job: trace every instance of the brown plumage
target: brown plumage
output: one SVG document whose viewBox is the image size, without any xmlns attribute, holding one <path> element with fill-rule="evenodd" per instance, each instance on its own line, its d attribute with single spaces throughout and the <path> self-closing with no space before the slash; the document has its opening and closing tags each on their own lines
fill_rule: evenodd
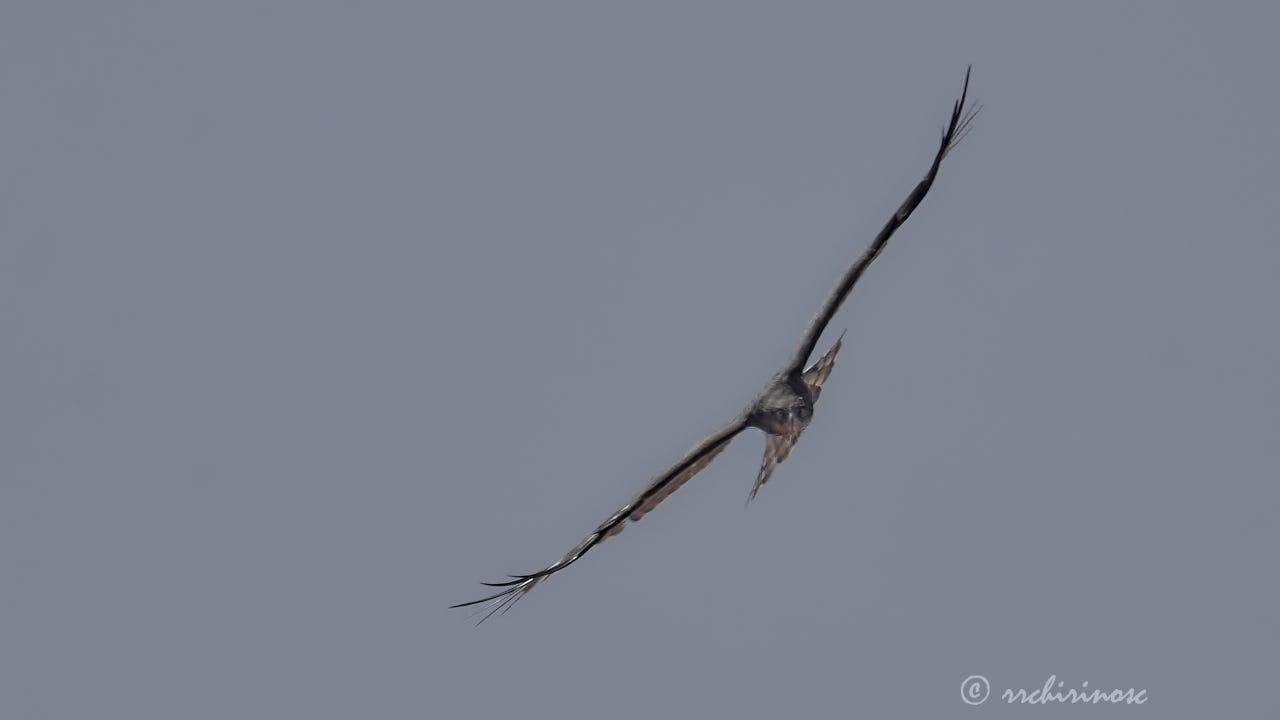
<svg viewBox="0 0 1280 720">
<path fill-rule="evenodd" d="M 748 502 L 770 478 L 777 464 L 785 461 L 813 414 L 814 406 L 842 345 L 843 334 L 819 360 L 802 371 L 818 340 L 860 276 L 885 247 L 889 239 L 918 206 L 932 186 L 942 161 L 967 133 L 979 108 L 966 108 L 969 75 L 967 71 L 962 95 L 954 104 L 950 120 L 928 172 L 868 246 L 846 270 L 841 279 L 808 324 L 794 353 L 750 404 L 725 426 L 707 436 L 669 467 L 658 473 L 640 493 L 617 511 L 556 562 L 533 574 L 509 576 L 512 580 L 487 585 L 503 589 L 482 598 L 452 606 L 456 608 L 482 604 L 482 622 L 498 611 L 504 612 L 540 582 L 568 566 L 605 539 L 619 533 L 629 521 L 638 521 L 722 453 L 734 437 L 749 427 L 757 427 L 766 433 L 766 449 L 759 472 L 749 495 Z"/>
</svg>

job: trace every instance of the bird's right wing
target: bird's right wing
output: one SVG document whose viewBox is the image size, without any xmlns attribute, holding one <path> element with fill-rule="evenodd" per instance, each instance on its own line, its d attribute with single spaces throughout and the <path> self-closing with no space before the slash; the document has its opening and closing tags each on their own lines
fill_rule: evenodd
<svg viewBox="0 0 1280 720">
<path fill-rule="evenodd" d="M 679 459 L 652 479 L 642 491 L 588 535 L 560 559 L 540 571 L 526 575 L 512 575 L 511 581 L 483 584 L 504 589 L 498 592 L 480 599 L 450 606 L 454 608 L 484 604 L 482 622 L 500 610 L 504 612 L 542 580 L 574 563 L 596 545 L 621 531 L 628 521 L 637 521 L 709 464 L 747 425 L 744 414 L 729 424 L 704 438 Z"/>
<path fill-rule="evenodd" d="M 788 373 L 799 372 L 814 350 L 820 336 L 861 275 L 885 247 L 889 239 L 919 205 L 931 188 L 942 161 L 967 134 L 971 123 L 980 107 L 966 108 L 969 74 L 967 70 L 962 96 L 955 102 L 948 127 L 944 130 L 939 148 L 927 173 L 886 223 L 872 242 L 848 268 L 840 281 L 807 325 L 800 342 L 784 369 Z"/>
</svg>

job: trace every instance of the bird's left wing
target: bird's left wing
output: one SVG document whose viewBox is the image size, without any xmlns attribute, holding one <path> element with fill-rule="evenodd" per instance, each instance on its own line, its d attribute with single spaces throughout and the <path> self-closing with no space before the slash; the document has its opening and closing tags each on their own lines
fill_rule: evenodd
<svg viewBox="0 0 1280 720">
<path fill-rule="evenodd" d="M 540 571 L 526 575 L 512 575 L 512 581 L 483 584 L 504 589 L 498 592 L 480 599 L 450 606 L 456 608 L 483 604 L 481 623 L 500 610 L 504 612 L 542 580 L 574 563 L 596 545 L 621 531 L 628 521 L 637 521 L 709 464 L 747 425 L 745 414 L 704 438 L 678 460 L 653 478 L 647 486 L 629 502 L 620 508 L 560 559 Z"/>
</svg>

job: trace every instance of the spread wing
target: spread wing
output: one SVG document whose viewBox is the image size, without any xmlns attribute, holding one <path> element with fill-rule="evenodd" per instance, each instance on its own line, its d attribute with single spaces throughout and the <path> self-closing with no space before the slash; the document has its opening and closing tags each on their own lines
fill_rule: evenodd
<svg viewBox="0 0 1280 720">
<path fill-rule="evenodd" d="M 903 224 L 925 197 L 932 185 L 942 161 L 969 131 L 971 122 L 981 107 L 965 108 L 970 71 L 967 71 L 962 95 L 954 104 L 949 124 L 942 136 L 940 146 L 927 173 L 880 231 L 874 240 L 848 268 L 840 281 L 807 325 L 800 342 L 785 368 L 787 372 L 798 372 L 812 353 L 820 336 L 861 275 L 880 253 L 896 230 Z"/>
<path fill-rule="evenodd" d="M 728 446 L 733 437 L 747 427 L 744 415 L 703 439 L 678 460 L 660 473 L 636 496 L 595 529 L 560 559 L 540 571 L 526 575 L 511 575 L 512 581 L 483 584 L 504 589 L 480 599 L 451 606 L 455 608 L 483 604 L 481 623 L 500 610 L 504 612 L 541 581 L 575 562 L 598 544 L 620 532 L 628 521 L 638 521 L 671 494 L 704 468 Z"/>
<path fill-rule="evenodd" d="M 748 498 L 748 502 L 754 498 L 759 490 L 769 479 L 775 466 L 786 459 L 800 436 L 800 432 L 790 435 L 766 435 L 766 449 L 757 478 Z M 816 362 L 802 374 L 802 378 L 812 391 L 815 405 L 821 393 L 821 385 L 829 375 L 834 365 L 835 359 L 842 345 L 843 332 L 834 345 Z"/>
</svg>

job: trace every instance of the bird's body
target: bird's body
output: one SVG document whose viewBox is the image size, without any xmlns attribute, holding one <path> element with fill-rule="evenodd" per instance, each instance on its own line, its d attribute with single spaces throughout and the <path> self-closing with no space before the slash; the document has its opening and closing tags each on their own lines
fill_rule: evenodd
<svg viewBox="0 0 1280 720">
<path fill-rule="evenodd" d="M 810 387 L 797 375 L 786 375 L 772 380 L 749 407 L 747 414 L 747 424 L 771 435 L 795 435 L 800 433 L 812 419 L 816 397 L 814 389 Z"/>
<path fill-rule="evenodd" d="M 842 345 L 843 335 L 813 365 L 805 366 L 819 338 L 863 272 L 882 251 L 890 237 L 912 213 L 930 189 L 943 158 L 965 136 L 977 109 L 965 109 L 969 77 L 967 72 L 964 92 L 954 106 L 949 123 L 930 169 L 862 254 L 855 259 L 806 327 L 797 349 L 749 405 L 725 426 L 704 438 L 673 464 L 656 475 L 644 489 L 561 558 L 544 569 L 528 575 L 513 575 L 510 581 L 485 584 L 502 589 L 486 597 L 454 606 L 484 605 L 488 610 L 480 622 L 500 610 L 504 611 L 545 578 L 575 562 L 596 545 L 621 531 L 629 521 L 637 521 L 711 462 L 740 433 L 751 426 L 765 432 L 765 454 L 748 500 L 769 480 L 776 465 L 784 461 L 813 416 L 815 405 Z"/>
</svg>

